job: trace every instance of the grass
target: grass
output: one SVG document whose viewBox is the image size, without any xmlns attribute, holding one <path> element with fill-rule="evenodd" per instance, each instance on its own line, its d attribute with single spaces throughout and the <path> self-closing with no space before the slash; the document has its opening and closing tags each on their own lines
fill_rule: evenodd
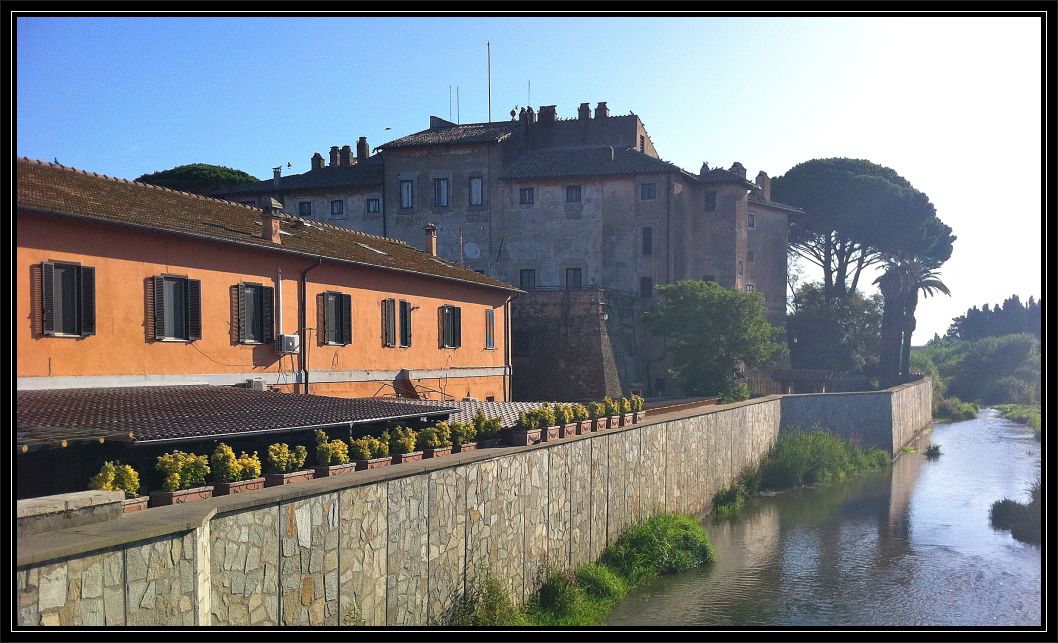
<svg viewBox="0 0 1058 643">
<path fill-rule="evenodd" d="M 941 453 L 941 446 L 937 444 L 931 442 L 925 450 L 924 453 L 925 457 L 929 459 L 935 459 L 940 457 Z"/>
<path fill-rule="evenodd" d="M 979 412 L 979 408 L 977 404 L 972 402 L 965 402 L 955 396 L 952 396 L 942 400 L 937 404 L 934 414 L 935 418 L 942 421 L 948 421 L 955 422 L 969 420 L 976 418 Z"/>
<path fill-rule="evenodd" d="M 1000 404 L 995 406 L 1000 412 L 1000 416 L 1018 423 L 1026 424 L 1035 430 L 1035 438 L 1039 441 L 1041 437 L 1042 425 L 1041 410 L 1039 405 Z"/>
<path fill-rule="evenodd" d="M 542 585 L 521 610 L 516 607 L 498 580 L 488 571 L 479 575 L 479 580 L 456 605 L 447 621 L 448 625 L 475 626 L 580 626 L 601 624 L 616 605 L 632 589 L 661 575 L 683 572 L 705 565 L 715 559 L 715 553 L 706 532 L 695 518 L 674 514 L 661 514 L 631 526 L 603 554 L 598 562 L 584 565 L 572 571 L 551 569 L 545 571 Z"/>
<path fill-rule="evenodd" d="M 1023 542 L 1040 544 L 1042 535 L 1041 478 L 1038 476 L 1029 488 L 1029 503 L 1023 503 L 1007 498 L 994 502 L 990 509 L 990 522 L 993 528 L 999 530 L 1009 530 L 1014 538 Z"/>
</svg>

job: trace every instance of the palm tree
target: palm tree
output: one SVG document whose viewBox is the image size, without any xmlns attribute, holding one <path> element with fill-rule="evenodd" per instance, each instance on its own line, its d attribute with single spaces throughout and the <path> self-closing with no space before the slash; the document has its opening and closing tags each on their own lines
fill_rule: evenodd
<svg viewBox="0 0 1058 643">
<path fill-rule="evenodd" d="M 938 292 L 950 296 L 950 292 L 948 288 L 940 279 L 938 262 L 927 260 L 914 260 L 906 263 L 902 267 L 906 280 L 906 297 L 904 307 L 903 341 L 900 364 L 900 374 L 906 380 L 910 373 L 910 356 L 912 335 L 917 325 L 915 314 L 919 298 L 919 290 L 928 298 Z"/>
<path fill-rule="evenodd" d="M 879 358 L 878 368 L 879 382 L 883 389 L 895 384 L 899 373 L 904 304 L 906 297 L 906 276 L 898 263 L 889 263 L 885 272 L 874 281 L 878 285 L 883 298 L 883 313 L 881 324 L 878 354 Z"/>
</svg>

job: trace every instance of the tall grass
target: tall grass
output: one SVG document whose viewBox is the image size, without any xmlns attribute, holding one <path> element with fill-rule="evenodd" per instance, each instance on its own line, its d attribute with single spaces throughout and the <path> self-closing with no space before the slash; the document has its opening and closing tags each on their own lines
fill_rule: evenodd
<svg viewBox="0 0 1058 643">
<path fill-rule="evenodd" d="M 995 406 L 1000 412 L 1000 416 L 1018 423 L 1026 424 L 1034 429 L 1036 439 L 1039 440 L 1041 436 L 1042 424 L 1041 409 L 1039 405 L 1029 405 L 1001 404 Z"/>
<path fill-rule="evenodd" d="M 1028 489 L 1029 495 L 1029 502 L 1023 503 L 1007 498 L 994 502 L 990 509 L 990 522 L 993 528 L 999 530 L 1010 530 L 1012 536 L 1019 541 L 1040 544 L 1042 535 L 1041 477 L 1037 476 Z"/>
<path fill-rule="evenodd" d="M 946 420 L 954 422 L 975 419 L 979 412 L 979 406 L 972 402 L 965 402 L 954 396 L 941 400 L 934 410 L 934 417 L 939 420 Z"/>
</svg>

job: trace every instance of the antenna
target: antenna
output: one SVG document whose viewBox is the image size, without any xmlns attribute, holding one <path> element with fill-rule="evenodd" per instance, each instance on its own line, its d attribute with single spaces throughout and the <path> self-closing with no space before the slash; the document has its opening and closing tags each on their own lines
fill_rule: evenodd
<svg viewBox="0 0 1058 643">
<path fill-rule="evenodd" d="M 487 41 L 488 72 L 488 120 L 491 124 L 491 48 L 490 41 Z"/>
<path fill-rule="evenodd" d="M 449 121 L 452 117 L 452 86 L 450 83 L 449 88 Z"/>
<path fill-rule="evenodd" d="M 531 80 L 529 80 L 528 83 L 527 101 L 527 105 L 531 105 L 532 104 L 531 97 Z"/>
<path fill-rule="evenodd" d="M 457 124 L 461 123 L 460 116 L 459 86 L 457 84 L 456 89 L 456 106 Z"/>
</svg>

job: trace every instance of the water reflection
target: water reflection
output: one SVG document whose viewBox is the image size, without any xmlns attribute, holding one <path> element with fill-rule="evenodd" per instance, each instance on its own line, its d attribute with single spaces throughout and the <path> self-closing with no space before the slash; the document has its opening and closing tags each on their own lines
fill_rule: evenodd
<svg viewBox="0 0 1058 643">
<path fill-rule="evenodd" d="M 975 625 L 1027 625 L 1040 623 L 1040 551 L 988 526 L 988 506 L 1001 496 L 1019 497 L 1039 469 L 1040 449 L 1029 429 L 1002 420 L 986 410 L 977 420 L 939 426 L 918 445 L 922 448 L 931 439 L 944 445 L 942 458 L 930 463 L 919 453 L 903 455 L 889 471 L 860 476 L 840 484 L 752 499 L 736 518 L 705 522 L 718 553 L 718 561 L 708 569 L 662 580 L 631 595 L 613 611 L 610 625 Z"/>
</svg>

